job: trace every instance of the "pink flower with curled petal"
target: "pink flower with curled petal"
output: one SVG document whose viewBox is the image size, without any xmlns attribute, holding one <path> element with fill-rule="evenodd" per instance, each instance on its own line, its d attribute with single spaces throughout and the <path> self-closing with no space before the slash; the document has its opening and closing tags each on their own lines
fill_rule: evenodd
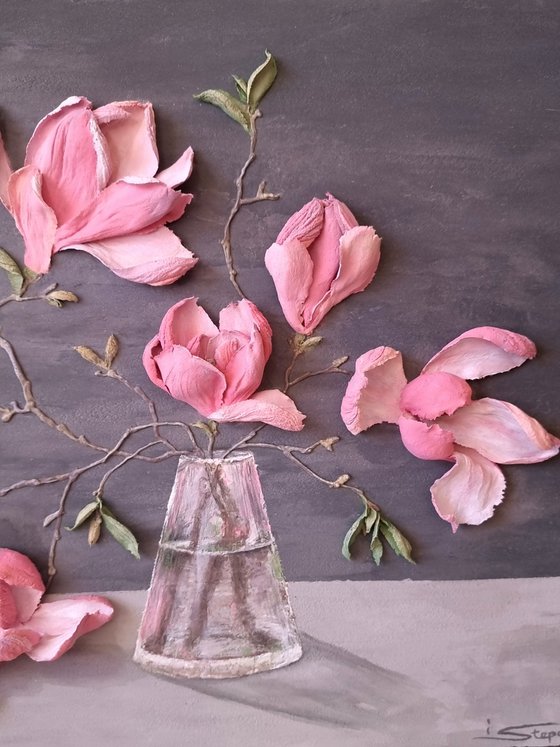
<svg viewBox="0 0 560 747">
<path fill-rule="evenodd" d="M 290 218 L 265 256 L 265 265 L 274 282 L 279 300 L 286 319 L 295 331 L 304 334 L 311 333 L 331 308 L 350 295 L 364 290 L 373 279 L 379 262 L 381 240 L 372 227 L 359 226 L 354 216 L 346 206 L 328 193 L 326 199 L 313 199 Z"/>
<path fill-rule="evenodd" d="M 431 359 L 417 378 L 407 383 L 400 353 L 392 348 L 381 347 L 367 352 L 357 360 L 355 373 L 350 381 L 341 405 L 342 418 L 350 432 L 356 434 L 377 423 L 397 423 L 404 446 L 415 456 L 422 459 L 453 461 L 454 466 L 431 486 L 432 502 L 438 514 L 450 524 L 455 532 L 460 524 L 479 524 L 491 517 L 495 508 L 503 499 L 506 483 L 498 464 L 524 464 L 544 461 L 556 455 L 560 447 L 560 440 L 548 432 L 534 419 L 512 404 L 489 398 L 472 401 L 472 391 L 467 381 L 509 371 L 537 355 L 535 345 L 523 335 L 495 327 L 479 327 L 468 331 L 453 340 Z"/>
<path fill-rule="evenodd" d="M 300 413 L 291 399 L 279 390 L 266 390 L 255 393 L 260 385 L 266 364 L 272 352 L 272 331 L 266 319 L 252 302 L 245 300 L 231 304 L 220 312 L 219 327 L 216 327 L 208 315 L 198 304 L 196 298 L 191 297 L 179 302 L 169 309 L 162 320 L 158 334 L 147 344 L 143 356 L 143 364 L 151 381 L 174 397 L 190 405 L 204 416 L 219 422 L 248 421 L 259 421 L 287 430 L 301 430 L 305 416 Z"/>
<path fill-rule="evenodd" d="M 39 572 L 29 558 L 18 552 L 3 547 L 0 551 L 0 661 L 10 661 L 25 653 L 36 661 L 51 661 L 57 659 L 72 647 L 78 638 L 100 627 L 110 620 L 113 614 L 113 607 L 107 599 L 92 595 L 68 598 L 40 604 L 45 588 Z"/>
<path fill-rule="evenodd" d="M 86 98 L 73 96 L 67 99 L 39 122 L 28 144 L 23 168 L 13 172 L 0 137 L 0 199 L 13 216 L 25 243 L 25 263 L 32 270 L 41 274 L 48 272 L 53 254 L 68 249 L 77 249 L 92 254 L 116 274 L 128 280 L 153 285 L 164 285 L 174 282 L 196 264 L 197 260 L 165 224 L 181 217 L 192 196 L 173 189 L 188 178 L 192 170 L 193 152 L 190 147 L 171 167 L 158 173 L 158 153 L 156 144 L 154 115 L 151 103 L 135 101 L 114 102 L 95 110 Z"/>
</svg>

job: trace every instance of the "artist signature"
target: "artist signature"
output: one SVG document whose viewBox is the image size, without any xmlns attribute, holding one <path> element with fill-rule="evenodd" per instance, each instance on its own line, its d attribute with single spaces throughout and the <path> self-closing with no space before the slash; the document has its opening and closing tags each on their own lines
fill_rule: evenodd
<svg viewBox="0 0 560 747">
<path fill-rule="evenodd" d="M 535 747 L 538 745 L 545 745 L 548 747 L 560 747 L 560 722 L 544 722 L 505 726 L 497 730 L 493 729 L 490 719 L 487 719 L 486 735 L 482 736 L 474 737 L 474 739 L 490 740 L 506 742 L 511 745 L 519 743 L 524 743 L 526 747 Z"/>
</svg>

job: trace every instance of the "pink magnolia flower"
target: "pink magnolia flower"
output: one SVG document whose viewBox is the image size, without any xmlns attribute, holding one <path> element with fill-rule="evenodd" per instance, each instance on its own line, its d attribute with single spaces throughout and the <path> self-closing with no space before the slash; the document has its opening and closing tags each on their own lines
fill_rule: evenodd
<svg viewBox="0 0 560 747">
<path fill-rule="evenodd" d="M 113 608 L 109 601 L 99 596 L 88 595 L 39 604 L 45 588 L 39 572 L 29 558 L 18 552 L 4 548 L 0 550 L 0 662 L 13 660 L 24 653 L 36 661 L 51 661 L 57 659 L 73 646 L 78 638 L 102 626 L 112 618 Z"/>
<path fill-rule="evenodd" d="M 25 264 L 40 275 L 49 270 L 53 254 L 69 248 L 85 251 L 93 255 L 120 277 L 137 282 L 159 285 L 171 284 L 193 267 L 197 260 L 165 224 L 181 217 L 192 196 L 173 189 L 188 178 L 192 170 L 193 152 L 190 148 L 170 167 L 158 173 L 158 153 L 156 144 L 154 115 L 151 103 L 135 101 L 113 102 L 95 110 L 86 98 L 73 96 L 67 99 L 39 122 L 27 146 L 24 166 L 13 173 L 1 139 L 0 144 L 0 199 L 13 216 L 25 243 Z"/>
<path fill-rule="evenodd" d="M 432 502 L 438 514 L 456 530 L 459 524 L 479 524 L 491 517 L 496 506 L 502 502 L 506 483 L 498 464 L 526 464 L 547 460 L 559 452 L 560 440 L 548 432 L 534 419 L 512 404 L 491 398 L 472 401 L 472 391 L 466 379 L 477 379 L 511 370 L 537 355 L 535 345 L 522 335 L 495 327 L 481 327 L 467 331 L 452 341 L 431 359 L 417 378 L 407 384 L 400 352 L 388 347 L 379 347 L 364 354 L 356 361 L 356 371 L 349 384 L 341 406 L 342 418 L 350 432 L 356 434 L 380 422 L 398 423 L 403 444 L 412 454 L 421 459 L 454 461 L 452 468 L 431 486 Z"/>
<path fill-rule="evenodd" d="M 265 264 L 274 282 L 279 300 L 286 319 L 295 331 L 304 334 L 311 333 L 331 308 L 350 295 L 364 290 L 374 277 L 379 262 L 381 240 L 372 227 L 359 226 L 354 216 L 346 206 L 328 193 L 326 199 L 313 199 L 290 218 L 265 256 Z"/>
<path fill-rule="evenodd" d="M 204 416 L 217 421 L 259 421 L 288 430 L 300 430 L 303 426 L 304 415 L 298 411 L 293 401 L 279 390 L 267 390 L 255 393 L 261 382 L 265 367 L 272 350 L 272 332 L 267 321 L 254 304 L 247 300 L 231 304 L 220 312 L 219 329 L 192 297 L 179 302 L 169 309 L 162 320 L 158 334 L 146 346 L 143 357 L 143 364 L 152 382 L 176 398 L 189 404 Z"/>
</svg>

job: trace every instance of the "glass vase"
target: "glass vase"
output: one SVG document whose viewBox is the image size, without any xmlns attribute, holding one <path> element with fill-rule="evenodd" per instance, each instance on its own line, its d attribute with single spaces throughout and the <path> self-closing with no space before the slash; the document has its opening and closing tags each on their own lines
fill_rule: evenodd
<svg viewBox="0 0 560 747">
<path fill-rule="evenodd" d="M 181 457 L 169 502 L 134 656 L 135 661 L 150 671 L 177 677 L 223 678 L 247 675 L 282 667 L 300 659 L 302 651 L 275 541 L 270 526 L 254 458 L 249 452 L 221 458 Z"/>
</svg>

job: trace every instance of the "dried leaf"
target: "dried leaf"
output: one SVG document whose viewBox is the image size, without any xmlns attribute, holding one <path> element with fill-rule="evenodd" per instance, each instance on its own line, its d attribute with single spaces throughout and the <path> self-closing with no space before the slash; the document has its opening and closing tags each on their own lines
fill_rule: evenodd
<svg viewBox="0 0 560 747">
<path fill-rule="evenodd" d="M 342 486 L 346 484 L 350 479 L 350 475 L 348 474 L 341 474 L 340 476 L 333 481 L 333 487 L 337 488 Z"/>
<path fill-rule="evenodd" d="M 46 516 L 43 521 L 43 525 L 41 525 L 45 528 L 49 526 L 54 520 L 58 518 L 60 514 L 59 510 L 56 511 Z"/>
<path fill-rule="evenodd" d="M 104 506 L 100 508 L 103 524 L 116 541 L 131 554 L 136 558 L 139 559 L 138 543 L 132 532 L 114 516 L 110 510 Z"/>
<path fill-rule="evenodd" d="M 23 273 L 18 264 L 4 249 L 0 248 L 0 269 L 4 270 L 7 273 L 9 282 L 13 293 L 19 296 L 24 288 L 25 278 Z"/>
<path fill-rule="evenodd" d="M 206 422 L 202 421 L 198 421 L 194 423 L 193 422 L 192 426 L 205 432 L 207 436 L 212 437 L 216 435 L 217 431 L 217 425 L 215 421 L 210 421 Z"/>
<path fill-rule="evenodd" d="M 64 302 L 68 302 L 77 303 L 79 299 L 76 294 L 72 292 L 63 290 L 54 290 L 47 294 L 46 298 L 50 301 Z M 58 305 L 62 305 L 60 302 Z"/>
<path fill-rule="evenodd" d="M 211 104 L 219 108 L 230 117 L 241 125 L 248 132 L 250 128 L 250 120 L 249 113 L 245 105 L 244 105 L 231 94 L 221 89 L 210 89 L 193 96 L 196 100 Z"/>
<path fill-rule="evenodd" d="M 298 354 L 301 352 L 301 349 L 307 338 L 307 336 L 300 333 L 296 333 L 290 340 L 290 345 L 294 352 Z"/>
<path fill-rule="evenodd" d="M 239 98 L 242 103 L 245 104 L 247 103 L 247 85 L 246 81 L 242 78 L 236 75 L 232 75 L 233 79 L 234 79 Z"/>
<path fill-rule="evenodd" d="M 343 541 L 342 550 L 342 555 L 349 560 L 351 559 L 351 546 L 360 533 L 363 533 L 365 521 L 367 514 L 367 508 L 355 521 L 347 532 Z"/>
<path fill-rule="evenodd" d="M 97 501 L 92 501 L 84 506 L 80 511 L 77 516 L 73 526 L 71 527 L 66 527 L 67 531 L 72 531 L 78 528 L 95 512 L 99 505 Z"/>
<path fill-rule="evenodd" d="M 331 366 L 333 368 L 338 368 L 349 360 L 349 356 L 342 356 L 332 361 Z"/>
<path fill-rule="evenodd" d="M 310 350 L 318 346 L 321 342 L 323 338 L 320 336 L 316 336 L 312 337 L 308 337 L 302 342 L 300 346 L 302 350 Z"/>
<path fill-rule="evenodd" d="M 330 438 L 323 439 L 319 442 L 326 450 L 332 452 L 334 444 L 335 444 L 341 439 L 338 437 L 328 437 Z"/>
<path fill-rule="evenodd" d="M 406 538 L 394 524 L 387 520 L 382 518 L 380 525 L 380 531 L 387 541 L 393 551 L 399 556 L 404 557 L 408 562 L 415 563 L 411 556 L 412 548 L 410 543 Z"/>
<path fill-rule="evenodd" d="M 74 348 L 80 355 L 83 359 L 91 363 L 104 369 L 107 368 L 105 361 L 96 353 L 91 348 L 84 346 L 78 346 Z"/>
<path fill-rule="evenodd" d="M 119 350 L 119 344 L 117 339 L 115 335 L 111 334 L 108 339 L 105 348 L 105 360 L 104 362 L 107 368 L 110 368 Z"/>
<path fill-rule="evenodd" d="M 277 73 L 277 66 L 274 58 L 267 50 L 265 51 L 266 59 L 251 75 L 247 84 L 247 98 L 250 109 L 254 111 L 258 106 L 260 102 L 275 80 Z"/>
<path fill-rule="evenodd" d="M 100 537 L 101 533 L 101 528 L 103 520 L 99 512 L 96 512 L 92 518 L 89 525 L 88 532 L 88 544 L 92 546 L 97 543 Z"/>
</svg>

